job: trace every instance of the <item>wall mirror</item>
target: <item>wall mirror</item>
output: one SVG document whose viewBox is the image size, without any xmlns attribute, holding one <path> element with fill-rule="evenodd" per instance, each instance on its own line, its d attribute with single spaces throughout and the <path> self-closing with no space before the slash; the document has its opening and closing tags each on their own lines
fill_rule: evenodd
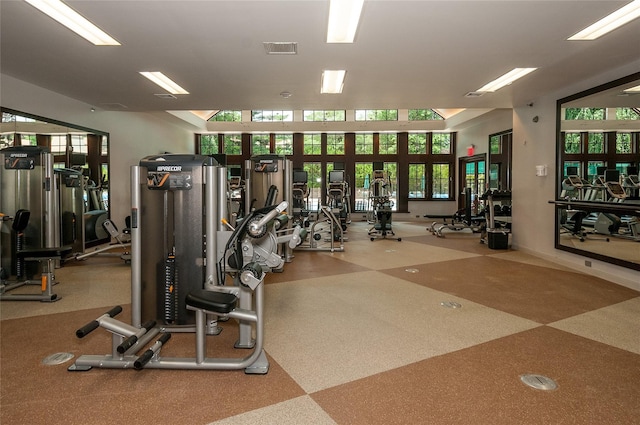
<svg viewBox="0 0 640 425">
<path fill-rule="evenodd" d="M 108 133 L 46 118 L 2 107 L 2 121 L 0 125 L 0 149 L 18 146 L 39 146 L 47 149 L 53 156 L 53 167 L 61 188 L 58 206 L 61 223 L 60 244 L 72 246 L 76 252 L 110 241 L 110 237 L 102 225 L 109 216 L 109 137 Z M 67 200 L 70 195 L 81 200 Z M 8 216 L 14 213 L 2 211 Z M 68 190 L 64 190 L 65 185 L 69 185 Z"/>
<path fill-rule="evenodd" d="M 557 181 L 555 241 L 556 248 L 640 271 L 640 185 L 638 178 L 640 163 L 640 72 L 559 100 L 557 104 Z"/>
</svg>

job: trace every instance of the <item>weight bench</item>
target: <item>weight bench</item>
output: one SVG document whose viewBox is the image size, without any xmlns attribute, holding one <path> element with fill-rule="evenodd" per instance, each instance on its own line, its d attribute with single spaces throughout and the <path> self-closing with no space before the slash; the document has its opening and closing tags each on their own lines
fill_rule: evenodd
<svg viewBox="0 0 640 425">
<path fill-rule="evenodd" d="M 0 301 L 30 301 L 53 302 L 62 298 L 53 293 L 53 287 L 56 283 L 54 274 L 56 262 L 61 260 L 72 252 L 72 247 L 52 247 L 50 248 L 27 249 L 16 251 L 16 257 L 19 262 L 29 262 L 38 261 L 42 266 L 42 271 L 40 280 L 27 280 L 11 283 L 3 282 L 0 288 Z M 34 285 L 41 284 L 41 294 L 7 294 L 7 292 L 25 285 Z"/>
</svg>

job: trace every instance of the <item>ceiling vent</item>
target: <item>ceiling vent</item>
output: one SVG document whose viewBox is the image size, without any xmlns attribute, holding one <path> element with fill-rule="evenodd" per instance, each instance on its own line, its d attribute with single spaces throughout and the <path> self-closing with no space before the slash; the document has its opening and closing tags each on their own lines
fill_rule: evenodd
<svg viewBox="0 0 640 425">
<path fill-rule="evenodd" d="M 297 55 L 297 42 L 265 42 L 263 43 L 266 53 L 270 55 Z"/>
<path fill-rule="evenodd" d="M 176 96 L 173 95 L 168 93 L 164 93 L 160 94 L 156 94 L 154 95 L 162 99 L 176 99 Z"/>
<path fill-rule="evenodd" d="M 128 109 L 128 107 L 120 103 L 101 103 L 100 105 L 103 109 L 110 110 L 124 110 Z"/>
<path fill-rule="evenodd" d="M 465 97 L 469 98 L 480 97 L 484 94 L 484 92 L 480 92 L 476 91 L 477 92 L 467 92 L 469 93 L 465 94 Z"/>
</svg>

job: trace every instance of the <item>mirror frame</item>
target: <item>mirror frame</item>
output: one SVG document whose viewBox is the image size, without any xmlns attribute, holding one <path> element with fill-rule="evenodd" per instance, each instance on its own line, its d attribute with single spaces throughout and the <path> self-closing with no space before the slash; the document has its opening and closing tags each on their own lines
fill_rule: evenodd
<svg viewBox="0 0 640 425">
<path fill-rule="evenodd" d="M 555 201 L 550 202 L 555 204 L 554 213 L 555 230 L 554 245 L 555 249 L 568 252 L 612 264 L 640 271 L 640 263 L 632 262 L 560 244 L 560 226 L 559 222 L 560 210 L 567 207 L 570 202 L 560 199 L 561 185 L 564 173 L 561 158 L 561 152 L 563 145 L 561 138 L 562 132 L 561 123 L 562 105 L 566 103 L 623 85 L 627 84 L 634 81 L 640 80 L 640 72 L 632 74 L 612 81 L 557 100 L 556 109 L 556 185 Z M 609 209 L 606 202 L 589 202 L 588 206 L 592 206 L 595 211 L 600 211 Z M 584 201 L 582 204 L 588 204 Z M 640 211 L 640 207 L 636 209 Z"/>
</svg>

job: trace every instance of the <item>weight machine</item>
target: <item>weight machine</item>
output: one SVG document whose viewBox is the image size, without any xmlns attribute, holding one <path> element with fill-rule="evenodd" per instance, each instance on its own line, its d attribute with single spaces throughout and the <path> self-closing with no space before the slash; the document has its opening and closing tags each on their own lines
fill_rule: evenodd
<svg viewBox="0 0 640 425">
<path fill-rule="evenodd" d="M 4 213 L 0 222 L 0 300 L 53 302 L 61 299 L 52 289 L 56 282 L 54 272 L 61 260 L 71 252 L 71 247 L 60 247 L 60 231 L 58 189 L 53 168 L 53 156 L 46 148 L 35 146 L 16 146 L 0 149 L 0 211 Z M 41 285 L 41 294 L 9 294 L 8 292 L 26 285 Z M 9 221 L 13 221 L 11 226 L 5 226 Z M 38 279 L 33 279 L 36 274 L 40 275 Z"/>
<path fill-rule="evenodd" d="M 75 371 L 89 370 L 94 367 L 110 368 L 209 369 L 242 369 L 249 374 L 266 374 L 270 365 L 263 350 L 264 336 L 264 297 L 263 282 L 267 272 L 282 267 L 284 261 L 275 251 L 274 239 L 279 243 L 288 243 L 291 248 L 299 243 L 294 233 L 284 236 L 275 236 L 277 224 L 288 205 L 285 201 L 258 209 L 253 209 L 233 227 L 226 223 L 227 189 L 226 168 L 218 166 L 213 158 L 195 155 L 163 155 L 144 158 L 131 172 L 132 210 L 132 325 L 114 319 L 122 308 L 115 307 L 78 330 L 75 334 L 81 338 L 101 326 L 112 334 L 112 352 L 106 355 L 82 355 L 68 370 Z M 207 338 L 220 333 L 218 320 L 237 320 L 239 337 L 234 347 L 251 350 L 248 355 L 235 358 L 207 358 Z M 195 332 L 195 358 L 162 357 L 161 350 L 170 340 L 172 332 Z"/>
<path fill-rule="evenodd" d="M 372 205 L 372 216 L 374 221 L 373 225 L 368 232 L 371 241 L 381 238 L 386 239 L 390 235 L 395 236 L 392 226 L 392 208 L 393 204 L 390 198 L 392 192 L 391 187 L 391 183 L 388 174 L 382 170 L 374 170 L 370 187 L 370 201 Z M 401 238 L 393 237 L 394 240 L 401 241 Z"/>
</svg>

